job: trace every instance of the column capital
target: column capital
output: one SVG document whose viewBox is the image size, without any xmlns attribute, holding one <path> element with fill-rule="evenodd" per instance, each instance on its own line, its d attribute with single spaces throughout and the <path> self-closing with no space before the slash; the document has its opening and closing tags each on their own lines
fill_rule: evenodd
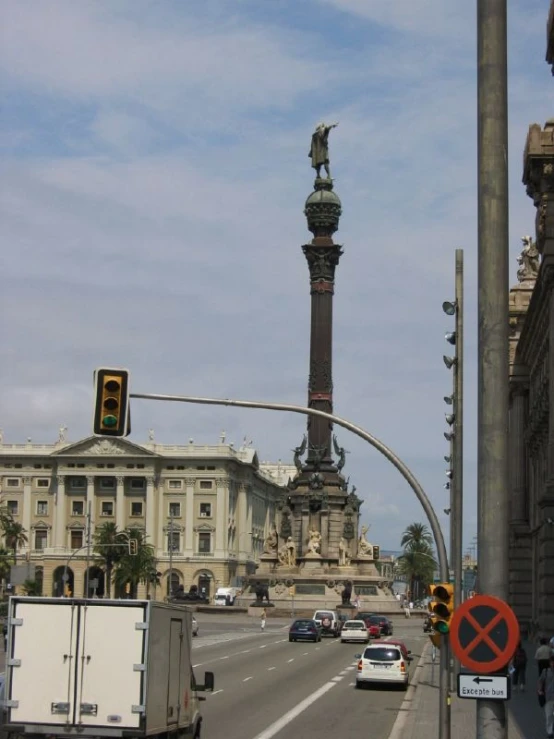
<svg viewBox="0 0 554 739">
<path fill-rule="evenodd" d="M 28 476 L 27 476 L 23 478 L 23 482 L 25 486 L 30 486 L 32 481 L 32 478 Z"/>
<path fill-rule="evenodd" d="M 118 487 L 123 485 L 124 483 L 125 478 L 122 476 L 117 476 L 116 480 L 117 484 Z"/>
<path fill-rule="evenodd" d="M 94 485 L 95 477 L 91 475 L 89 475 L 86 477 L 87 481 L 87 485 Z"/>
<path fill-rule="evenodd" d="M 60 486 L 65 486 L 66 479 L 67 475 L 57 475 L 57 485 Z"/>
</svg>

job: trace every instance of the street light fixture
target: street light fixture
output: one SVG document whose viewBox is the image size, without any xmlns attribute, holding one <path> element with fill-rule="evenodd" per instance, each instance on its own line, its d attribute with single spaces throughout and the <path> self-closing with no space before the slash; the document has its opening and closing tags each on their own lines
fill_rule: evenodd
<svg viewBox="0 0 554 739">
<path fill-rule="evenodd" d="M 444 489 L 449 490 L 450 490 L 451 485 L 450 482 L 448 482 L 443 485 Z"/>
<path fill-rule="evenodd" d="M 442 308 L 445 314 L 446 314 L 450 316 L 455 315 L 457 306 L 455 301 L 451 302 L 446 301 L 442 303 Z"/>
<path fill-rule="evenodd" d="M 446 440 L 450 442 L 454 439 L 455 435 L 455 433 L 453 432 L 444 432 L 444 436 Z"/>
<path fill-rule="evenodd" d="M 447 369 L 451 369 L 454 365 L 456 362 L 456 358 L 452 358 L 445 355 L 443 355 L 443 360 L 447 368 Z"/>
<path fill-rule="evenodd" d="M 451 396 L 444 396 L 444 402 L 448 405 L 453 405 L 454 399 L 454 395 L 449 395 Z"/>
<path fill-rule="evenodd" d="M 452 455 L 445 455 L 443 458 L 445 462 L 449 463 L 449 465 L 452 461 Z"/>
<path fill-rule="evenodd" d="M 450 515 L 451 511 L 451 508 L 446 508 L 448 509 L 443 509 L 445 514 L 448 515 Z"/>
<path fill-rule="evenodd" d="M 448 471 L 447 469 L 445 473 L 448 478 L 451 479 L 453 478 L 453 473 L 452 469 L 449 469 Z"/>
<path fill-rule="evenodd" d="M 452 426 L 454 423 L 456 418 L 455 414 L 445 414 L 445 418 L 448 425 Z"/>
<path fill-rule="evenodd" d="M 449 332 L 445 334 L 445 339 L 448 343 L 452 345 L 456 345 L 456 333 L 454 332 Z"/>
</svg>

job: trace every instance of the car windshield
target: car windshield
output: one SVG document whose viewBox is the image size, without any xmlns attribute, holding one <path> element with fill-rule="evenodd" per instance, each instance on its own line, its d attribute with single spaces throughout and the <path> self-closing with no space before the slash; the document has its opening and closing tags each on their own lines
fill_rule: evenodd
<svg viewBox="0 0 554 739">
<path fill-rule="evenodd" d="M 397 661 L 401 658 L 399 650 L 395 648 L 379 647 L 374 646 L 365 650 L 364 655 L 364 659 L 372 661 L 388 662 Z"/>
<path fill-rule="evenodd" d="M 311 627 L 315 624 L 310 620 L 298 620 L 293 623 L 292 627 L 295 628 L 306 628 Z"/>
</svg>

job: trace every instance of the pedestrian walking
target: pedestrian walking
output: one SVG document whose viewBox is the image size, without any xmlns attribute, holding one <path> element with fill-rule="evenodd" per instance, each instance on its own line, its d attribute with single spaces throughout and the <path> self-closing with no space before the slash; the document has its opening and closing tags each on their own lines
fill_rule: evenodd
<svg viewBox="0 0 554 739">
<path fill-rule="evenodd" d="M 411 612 L 408 604 L 407 606 L 406 604 L 405 609 L 405 617 L 409 619 L 411 616 Z"/>
<path fill-rule="evenodd" d="M 260 623 L 262 633 L 265 629 L 266 621 L 266 616 L 267 616 L 265 608 L 262 611 L 260 618 Z"/>
<path fill-rule="evenodd" d="M 551 650 L 546 637 L 541 637 L 540 641 L 540 645 L 536 651 L 535 656 L 535 660 L 537 661 L 538 671 L 539 677 L 542 673 L 549 665 L 549 661 L 551 654 Z"/>
<path fill-rule="evenodd" d="M 548 739 L 554 739 L 554 655 L 550 655 L 549 666 L 542 671 L 538 684 L 538 688 L 539 702 L 544 701 L 544 708 L 546 724 L 546 730 Z"/>
<path fill-rule="evenodd" d="M 526 678 L 527 655 L 520 641 L 512 659 L 511 665 L 512 669 L 511 676 L 512 674 L 512 683 L 515 691 L 519 688 L 520 692 L 525 692 Z"/>
</svg>

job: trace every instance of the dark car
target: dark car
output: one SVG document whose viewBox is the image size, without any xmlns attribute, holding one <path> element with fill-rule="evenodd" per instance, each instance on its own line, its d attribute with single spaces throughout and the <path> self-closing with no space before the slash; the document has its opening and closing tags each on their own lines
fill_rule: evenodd
<svg viewBox="0 0 554 739">
<path fill-rule="evenodd" d="M 389 636 L 393 635 L 393 625 L 391 621 L 385 616 L 378 614 L 370 614 L 363 620 L 372 624 L 379 626 L 382 635 Z"/>
<path fill-rule="evenodd" d="M 321 642 L 321 629 L 315 621 L 311 619 L 297 619 L 292 624 L 289 630 L 289 642 L 301 640 L 307 640 L 317 642 Z"/>
</svg>

